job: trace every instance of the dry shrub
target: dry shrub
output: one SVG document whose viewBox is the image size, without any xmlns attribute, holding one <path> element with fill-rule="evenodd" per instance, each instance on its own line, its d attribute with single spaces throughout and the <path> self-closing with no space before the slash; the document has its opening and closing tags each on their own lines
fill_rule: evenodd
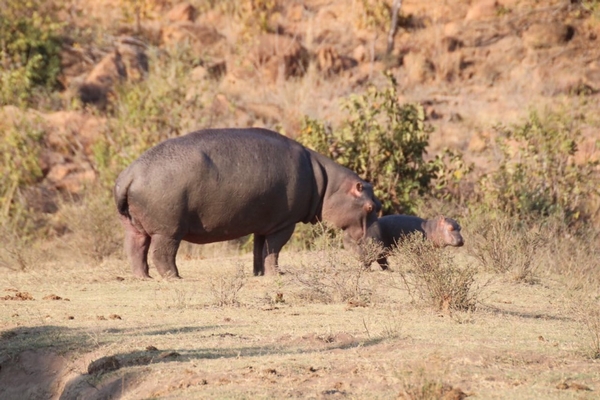
<svg viewBox="0 0 600 400">
<path fill-rule="evenodd" d="M 67 237 L 67 245 L 82 256 L 96 261 L 100 261 L 119 252 L 122 248 L 123 242 L 122 229 L 118 220 L 116 208 L 109 193 L 96 186 L 87 192 L 81 201 L 62 201 L 59 213 L 59 218 L 70 232 Z"/>
<path fill-rule="evenodd" d="M 165 298 L 165 303 L 167 308 L 172 309 L 185 309 L 192 308 L 193 302 L 194 304 L 194 299 L 197 295 L 195 291 L 191 291 L 175 286 L 171 285 L 167 282 L 166 291 L 167 295 Z"/>
<path fill-rule="evenodd" d="M 543 248 L 546 240 L 534 229 L 530 229 L 521 225 L 516 219 L 502 215 L 497 217 L 482 215 L 470 218 L 465 229 L 469 234 L 469 238 L 466 242 L 467 251 L 481 263 L 485 270 L 501 274 L 506 274 L 514 281 L 531 283 L 535 281 L 536 269 L 538 265 L 538 256 Z"/>
<path fill-rule="evenodd" d="M 210 291 L 213 296 L 215 305 L 221 307 L 229 306 L 230 307 L 239 305 L 239 294 L 249 279 L 244 271 L 243 265 L 240 262 L 237 266 L 236 273 L 233 275 L 226 273 L 220 275 L 216 278 L 210 280 Z"/>
<path fill-rule="evenodd" d="M 390 252 L 390 257 L 399 268 L 399 273 L 403 283 L 413 300 L 417 298 L 431 304 L 435 309 L 444 311 L 463 310 L 473 310 L 477 300 L 478 290 L 474 290 L 473 285 L 475 281 L 476 270 L 470 265 L 462 267 L 458 266 L 451 251 L 434 246 L 431 242 L 423 240 L 421 234 L 413 234 Z"/>
<path fill-rule="evenodd" d="M 18 234 L 7 226 L 0 225 L 0 243 L 3 243 L 0 247 L 0 267 L 7 268 L 11 270 L 16 270 L 25 271 L 30 269 L 42 260 L 42 254 L 34 244 L 26 237 Z"/>
<path fill-rule="evenodd" d="M 285 273 L 290 276 L 294 283 L 299 284 L 301 291 L 298 296 L 304 300 L 311 302 L 333 303 L 354 302 L 366 305 L 371 302 L 373 294 L 372 278 L 361 262 L 352 253 L 332 246 L 308 254 L 308 257 L 304 255 L 297 269 L 286 269 Z"/>
<path fill-rule="evenodd" d="M 582 331 L 588 337 L 589 351 L 590 357 L 594 359 L 600 359 L 600 296 L 587 296 L 579 295 L 573 300 L 571 308 L 576 319 L 583 328 Z"/>
<path fill-rule="evenodd" d="M 383 246 L 382 242 L 370 238 L 366 238 L 359 242 L 354 241 L 349 238 L 344 238 L 344 248 L 352 252 L 357 257 L 361 264 L 368 268 L 381 257 L 387 256 L 388 252 Z M 380 268 L 379 264 L 377 268 Z"/>
<path fill-rule="evenodd" d="M 416 372 L 412 372 L 403 379 L 402 388 L 397 398 L 400 400 L 435 400 L 444 399 L 448 400 L 453 399 L 459 400 L 469 396 L 460 389 L 444 382 L 433 373 L 426 373 L 425 368 L 419 368 Z"/>
<path fill-rule="evenodd" d="M 568 228 L 560 218 L 555 218 L 546 222 L 540 230 L 547 236 L 547 251 L 543 252 L 543 264 L 547 266 L 548 271 L 560 275 L 571 288 L 576 289 L 596 288 L 600 286 L 600 249 L 598 245 L 600 238 L 600 231 L 590 225 L 583 225 L 575 231 Z"/>
</svg>

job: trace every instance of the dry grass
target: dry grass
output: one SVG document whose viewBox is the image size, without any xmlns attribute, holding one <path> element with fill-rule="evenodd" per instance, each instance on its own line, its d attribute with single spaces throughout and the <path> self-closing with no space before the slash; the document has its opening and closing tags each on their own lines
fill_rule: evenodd
<svg viewBox="0 0 600 400">
<path fill-rule="evenodd" d="M 364 267 L 354 256 L 341 249 L 332 249 L 317 251 L 317 257 L 312 253 L 306 253 L 299 256 L 299 266 L 286 268 L 286 274 L 290 274 L 290 280 L 301 289 L 295 294 L 300 300 L 310 302 L 335 303 L 354 302 L 362 304 L 369 304 L 373 296 L 373 281 Z"/>
<path fill-rule="evenodd" d="M 492 217 L 480 216 L 470 219 L 468 226 L 470 236 L 466 243 L 467 250 L 481 265 L 487 271 L 506 275 L 511 281 L 535 283 L 541 250 L 544 246 L 544 237 L 539 232 L 520 225 L 517 219 L 505 216 Z"/>
<path fill-rule="evenodd" d="M 120 254 L 122 247 L 123 234 L 110 193 L 96 186 L 87 192 L 85 198 L 79 201 L 74 200 L 62 202 L 59 213 L 56 218 L 64 224 L 67 232 L 67 237 L 63 238 L 74 253 L 81 257 L 97 261 L 101 261 L 105 258 L 116 254 Z"/>
<path fill-rule="evenodd" d="M 582 327 L 582 335 L 587 338 L 588 352 L 587 352 L 592 359 L 600 359 L 600 297 L 597 293 L 591 295 L 578 293 L 572 301 L 572 308 L 573 314 Z"/>
<path fill-rule="evenodd" d="M 490 284 L 474 310 L 462 321 L 413 302 L 409 293 L 392 285 L 401 272 L 377 271 L 354 273 L 349 269 L 353 255 L 331 246 L 330 251 L 282 252 L 281 262 L 288 273 L 280 277 L 247 277 L 251 268 L 251 255 L 197 259 L 181 256 L 178 261 L 184 279 L 142 281 L 131 279 L 128 266 L 121 260 L 53 262 L 23 271 L 6 271 L 0 278 L 1 296 L 28 293 L 34 300 L 0 300 L 0 324 L 3 344 L 0 354 L 0 397 L 35 394 L 46 397 L 68 395 L 137 398 L 323 398 L 334 396 L 361 398 L 437 398 L 464 393 L 483 398 L 594 398 L 600 385 L 600 371 L 590 353 L 591 337 L 586 327 L 596 328 L 564 301 L 568 288 L 553 275 L 541 278 L 541 285 L 520 285 L 502 279 Z M 326 302 L 316 302 L 296 294 L 314 289 L 296 279 L 302 272 L 306 278 L 317 273 L 330 296 Z M 349 302 L 337 286 L 325 286 L 342 279 L 355 296 L 356 280 L 371 293 L 371 302 Z M 218 305 L 221 294 L 238 306 Z M 96 360 L 93 373 L 88 374 L 88 366 Z M 21 379 L 23 369 L 29 373 L 26 382 Z M 455 266 L 467 266 L 456 256 Z M 586 386 L 594 391 L 575 390 Z M 392 259 L 392 269 L 400 266 Z"/>
</svg>

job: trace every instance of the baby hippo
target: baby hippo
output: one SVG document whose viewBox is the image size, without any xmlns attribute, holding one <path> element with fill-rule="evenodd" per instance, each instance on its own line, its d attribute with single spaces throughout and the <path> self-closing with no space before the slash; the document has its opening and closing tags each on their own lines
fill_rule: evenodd
<svg viewBox="0 0 600 400">
<path fill-rule="evenodd" d="M 415 216 L 403 215 L 388 215 L 380 218 L 369 227 L 365 238 L 383 246 L 383 252 L 377 256 L 377 261 L 384 270 L 388 269 L 386 254 L 391 248 L 391 247 L 410 234 L 414 232 L 421 232 L 424 238 L 430 241 L 435 245 L 441 247 L 449 246 L 458 247 L 463 246 L 464 240 L 460 232 L 462 227 L 453 219 L 442 216 L 432 219 L 426 220 Z M 358 254 L 365 264 L 367 268 L 370 264 L 370 260 L 365 259 L 365 254 L 359 243 L 353 240 L 347 235 L 344 236 L 344 244 L 347 249 L 352 249 Z"/>
</svg>

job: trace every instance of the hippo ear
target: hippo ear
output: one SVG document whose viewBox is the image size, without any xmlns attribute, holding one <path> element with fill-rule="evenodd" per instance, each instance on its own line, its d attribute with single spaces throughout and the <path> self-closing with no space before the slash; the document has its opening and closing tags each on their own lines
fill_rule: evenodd
<svg viewBox="0 0 600 400">
<path fill-rule="evenodd" d="M 351 193 L 356 197 L 360 197 L 362 192 L 363 192 L 363 184 L 360 182 L 356 182 L 355 186 L 352 188 Z"/>
</svg>

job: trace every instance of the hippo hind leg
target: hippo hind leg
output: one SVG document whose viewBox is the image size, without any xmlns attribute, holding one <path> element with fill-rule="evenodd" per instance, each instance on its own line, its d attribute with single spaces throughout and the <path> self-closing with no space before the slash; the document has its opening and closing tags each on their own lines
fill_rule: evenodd
<svg viewBox="0 0 600 400">
<path fill-rule="evenodd" d="M 148 260 L 148 253 L 151 241 L 150 236 L 143 232 L 141 232 L 133 226 L 130 220 L 126 216 L 121 216 L 121 222 L 125 230 L 125 237 L 124 248 L 132 268 L 132 272 L 134 276 L 143 279 L 150 278 Z"/>
<path fill-rule="evenodd" d="M 176 255 L 180 244 L 180 240 L 162 235 L 156 234 L 151 237 L 152 245 L 152 258 L 155 266 L 163 278 L 180 278 L 176 264 Z"/>
</svg>

